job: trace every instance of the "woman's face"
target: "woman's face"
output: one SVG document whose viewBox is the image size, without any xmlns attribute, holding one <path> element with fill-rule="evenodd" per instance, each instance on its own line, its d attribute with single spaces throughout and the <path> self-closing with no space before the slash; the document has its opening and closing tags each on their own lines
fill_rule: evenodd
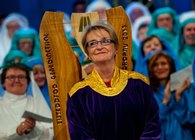
<svg viewBox="0 0 195 140">
<path fill-rule="evenodd" d="M 157 27 L 160 28 L 164 27 L 165 28 L 169 31 L 173 30 L 172 29 L 173 24 L 173 20 L 171 16 L 172 15 L 166 14 L 162 14 L 158 16 L 157 21 Z"/>
<path fill-rule="evenodd" d="M 107 16 L 106 15 L 106 9 L 104 8 L 98 8 L 93 12 L 97 12 L 99 16 L 100 20 L 106 20 Z"/>
<path fill-rule="evenodd" d="M 168 61 L 164 56 L 160 56 L 155 62 L 153 68 L 154 75 L 155 75 L 157 79 L 161 80 L 165 80 L 169 78 L 170 72 L 170 66 Z"/>
<path fill-rule="evenodd" d="M 184 40 L 185 38 L 185 44 L 190 45 L 195 45 L 195 23 L 190 23 L 186 25 L 183 30 Z"/>
<path fill-rule="evenodd" d="M 20 26 L 18 22 L 14 21 L 11 21 L 7 23 L 7 27 L 8 35 L 11 39 L 12 37 L 16 30 L 17 31 L 20 27 Z"/>
<path fill-rule="evenodd" d="M 33 68 L 33 70 L 34 78 L 38 86 L 40 87 L 44 86 L 46 78 L 45 71 L 42 65 L 35 65 Z"/>
<path fill-rule="evenodd" d="M 143 11 L 141 10 L 143 9 L 138 8 L 134 8 L 136 9 L 133 9 L 130 15 L 132 21 L 130 21 L 134 23 L 135 21 L 135 20 L 144 15 Z"/>
<path fill-rule="evenodd" d="M 143 48 L 144 56 L 145 56 L 151 52 L 154 51 L 159 51 L 163 49 L 162 45 L 161 44 L 161 43 L 158 38 L 154 37 L 152 39 L 147 41 L 147 42 L 144 43 Z"/>
<path fill-rule="evenodd" d="M 109 62 L 114 61 L 114 56 L 116 55 L 117 51 L 114 45 L 115 45 L 108 32 L 103 29 L 98 30 L 92 31 L 89 33 L 88 34 L 86 38 L 86 41 L 88 45 L 87 44 L 87 48 L 89 59 L 90 59 L 94 62 L 93 63 Z"/>
<path fill-rule="evenodd" d="M 30 55 L 32 53 L 33 45 L 33 40 L 29 38 L 25 38 L 27 39 L 20 39 L 19 42 L 19 48 L 20 50 L 25 52 L 26 54 Z"/>
<path fill-rule="evenodd" d="M 7 70 L 6 74 L 6 78 L 4 83 L 3 85 L 6 90 L 11 93 L 17 95 L 22 95 L 24 94 L 26 90 L 28 85 L 26 72 L 20 69 L 16 68 L 9 68 L 11 69 Z"/>
</svg>

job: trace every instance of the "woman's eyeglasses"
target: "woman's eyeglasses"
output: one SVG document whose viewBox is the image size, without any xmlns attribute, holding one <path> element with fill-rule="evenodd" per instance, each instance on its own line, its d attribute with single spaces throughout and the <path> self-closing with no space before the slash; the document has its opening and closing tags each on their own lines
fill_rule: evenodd
<svg viewBox="0 0 195 140">
<path fill-rule="evenodd" d="M 6 76 L 6 80 L 7 79 L 11 81 L 15 81 L 16 79 L 16 78 L 21 81 L 23 81 L 27 79 L 27 76 L 23 75 L 16 75 L 18 76 L 14 75 L 8 75 L 10 76 Z"/>
<path fill-rule="evenodd" d="M 105 39 L 105 38 L 101 40 L 100 41 L 94 40 L 87 42 L 87 47 L 92 47 L 90 48 L 96 47 L 99 43 L 103 46 L 105 46 L 109 45 L 113 43 L 116 43 L 111 39 Z"/>
</svg>

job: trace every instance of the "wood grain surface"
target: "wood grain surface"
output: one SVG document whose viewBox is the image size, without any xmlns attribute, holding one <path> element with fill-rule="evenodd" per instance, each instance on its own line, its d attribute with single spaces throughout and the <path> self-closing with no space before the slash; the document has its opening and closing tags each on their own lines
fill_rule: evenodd
<svg viewBox="0 0 195 140">
<path fill-rule="evenodd" d="M 128 17 L 122 6 L 120 6 L 106 10 L 107 20 L 108 23 L 112 25 L 115 30 L 116 33 L 118 37 L 119 42 L 119 46 L 117 55 L 115 60 L 116 62 L 116 64 L 119 68 L 127 70 L 132 70 L 132 40 L 131 29 L 131 25 Z"/>
<path fill-rule="evenodd" d="M 51 103 L 53 120 L 54 130 L 54 140 L 70 140 L 68 129 L 68 125 L 66 115 L 66 104 L 69 90 L 70 90 L 74 83 L 78 82 L 81 78 L 81 68 L 79 63 L 72 49 L 67 40 L 64 32 L 63 19 L 64 14 L 60 12 L 50 12 L 46 11 L 43 16 L 40 27 L 40 38 L 42 55 L 47 78 L 50 97 Z"/>
</svg>

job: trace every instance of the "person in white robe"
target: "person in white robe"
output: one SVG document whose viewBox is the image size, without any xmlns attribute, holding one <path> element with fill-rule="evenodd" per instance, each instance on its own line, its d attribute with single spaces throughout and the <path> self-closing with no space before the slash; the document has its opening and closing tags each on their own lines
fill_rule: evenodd
<svg viewBox="0 0 195 140">
<path fill-rule="evenodd" d="M 3 140 L 53 140 L 53 132 L 52 117 L 51 112 L 36 83 L 33 79 L 33 74 L 29 73 L 29 69 L 27 69 L 23 64 L 15 63 L 17 64 L 12 64 L 3 68 L 1 75 L 1 85 L 5 91 L 0 94 L 0 139 Z M 37 118 L 30 115 L 25 115 L 28 117 L 23 117 L 25 111 L 27 111 L 43 117 L 45 118 L 41 121 Z M 45 121 L 48 120 L 48 122 Z"/>
<path fill-rule="evenodd" d="M 5 19 L 2 24 L 2 26 L 0 32 L 0 66 L 1 66 L 3 61 L 5 57 L 9 51 L 10 50 L 12 37 L 16 30 L 17 31 L 18 29 L 25 28 L 29 27 L 29 22 L 27 18 L 25 16 L 18 13 L 10 13 Z"/>
</svg>

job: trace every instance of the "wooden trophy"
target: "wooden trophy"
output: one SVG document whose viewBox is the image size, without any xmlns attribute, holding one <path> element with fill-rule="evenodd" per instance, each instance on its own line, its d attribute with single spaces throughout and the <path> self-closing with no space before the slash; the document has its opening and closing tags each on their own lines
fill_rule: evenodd
<svg viewBox="0 0 195 140">
<path fill-rule="evenodd" d="M 78 60 L 71 47 L 65 35 L 64 30 L 63 19 L 64 13 L 60 12 L 52 12 L 46 11 L 43 16 L 40 27 L 40 33 L 41 51 L 47 78 L 51 104 L 53 121 L 54 131 L 54 140 L 70 140 L 66 115 L 66 104 L 69 92 L 72 86 L 82 78 L 81 67 Z M 112 25 L 116 32 L 118 36 L 119 42 L 119 48 L 118 53 L 116 57 L 116 62 L 117 66 L 123 69 L 130 70 L 132 69 L 131 54 L 132 43 L 131 38 L 131 29 L 129 20 L 123 8 L 120 6 L 106 10 L 107 22 Z M 99 15 L 95 11 L 90 13 L 73 13 L 71 17 L 71 21 L 73 32 L 78 43 L 82 50 L 81 38 L 83 30 L 85 26 L 90 25 L 95 22 L 99 20 Z"/>
<path fill-rule="evenodd" d="M 66 104 L 69 91 L 73 85 L 81 79 L 81 68 L 79 62 L 70 45 L 66 37 L 64 32 L 63 19 L 64 14 L 59 12 L 45 12 L 41 22 L 40 29 L 40 37 L 42 56 L 44 63 L 48 85 L 50 97 L 52 112 L 54 131 L 54 140 L 68 140 L 70 139 L 69 135 L 68 126 L 66 115 Z"/>
</svg>

